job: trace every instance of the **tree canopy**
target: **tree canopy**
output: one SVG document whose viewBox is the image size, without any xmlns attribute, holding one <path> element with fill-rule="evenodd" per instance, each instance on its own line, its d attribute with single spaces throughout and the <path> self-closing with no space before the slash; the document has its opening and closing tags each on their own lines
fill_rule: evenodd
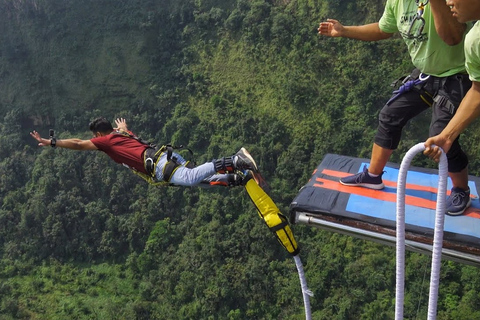
<svg viewBox="0 0 480 320">
<path fill-rule="evenodd" d="M 53 127 L 59 139 L 71 137 L 89 139 L 88 122 L 97 116 L 124 117 L 137 135 L 160 144 L 171 142 L 191 147 L 199 164 L 235 152 L 243 146 L 251 152 L 271 186 L 275 202 L 283 212 L 327 152 L 369 158 L 379 110 L 392 93 L 391 82 L 413 69 L 400 37 L 374 43 L 321 37 L 316 33 L 319 22 L 331 17 L 347 25 L 376 22 L 382 14 L 384 1 L 236 0 L 115 0 L 0 0 L 0 315 L 7 319 L 304 319 L 303 302 L 294 263 L 259 218 L 243 189 L 153 188 L 100 152 L 75 152 L 63 149 L 39 148 L 28 133 L 34 129 L 46 136 Z M 394 314 L 395 256 L 393 248 L 303 226 L 292 227 L 300 247 L 309 287 L 315 294 L 311 301 L 314 319 L 392 319 Z M 480 319 L 478 269 L 444 260 L 442 268 L 438 319 Z M 407 257 L 405 317 L 411 319 L 426 318 L 430 257 L 409 253 Z M 405 130 L 402 143 L 390 160 L 398 162 L 410 147 L 428 137 L 428 114 L 416 118 Z M 470 174 L 479 175 L 479 130 L 472 125 L 461 140 L 471 159 Z M 425 158 L 418 158 L 414 165 L 437 166 Z"/>
</svg>

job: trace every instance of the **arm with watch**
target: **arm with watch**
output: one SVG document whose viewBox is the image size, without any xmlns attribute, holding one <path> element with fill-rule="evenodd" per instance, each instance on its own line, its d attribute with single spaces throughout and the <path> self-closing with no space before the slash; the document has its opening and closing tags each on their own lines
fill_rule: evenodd
<svg viewBox="0 0 480 320">
<path fill-rule="evenodd" d="M 75 150 L 97 150 L 98 148 L 89 140 L 84 140 L 76 138 L 64 139 L 56 139 L 53 134 L 53 130 L 50 130 L 50 139 L 42 138 L 38 132 L 34 130 L 30 134 L 34 139 L 38 141 L 38 146 L 47 146 L 65 148 Z"/>
</svg>

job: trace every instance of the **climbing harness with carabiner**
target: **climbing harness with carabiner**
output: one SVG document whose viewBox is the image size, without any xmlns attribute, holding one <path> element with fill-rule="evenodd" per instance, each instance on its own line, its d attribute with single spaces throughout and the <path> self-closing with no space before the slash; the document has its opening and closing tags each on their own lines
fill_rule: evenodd
<svg viewBox="0 0 480 320">
<path fill-rule="evenodd" d="M 424 2 L 422 2 L 418 0 L 416 0 L 417 8 L 417 14 L 415 17 L 411 22 L 409 29 L 407 33 L 408 37 L 415 37 L 415 38 L 421 36 L 422 33 L 425 25 L 425 18 L 424 20 L 423 15 L 425 8 L 425 7 L 429 2 L 429 0 L 427 0 Z M 412 36 L 412 30 L 417 21 L 421 24 L 414 36 Z"/>
</svg>

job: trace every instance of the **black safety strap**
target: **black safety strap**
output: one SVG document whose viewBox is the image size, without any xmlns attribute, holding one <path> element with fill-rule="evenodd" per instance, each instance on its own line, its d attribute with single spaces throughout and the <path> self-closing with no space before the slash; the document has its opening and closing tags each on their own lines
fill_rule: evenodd
<svg viewBox="0 0 480 320">
<path fill-rule="evenodd" d="M 440 89 L 444 89 L 447 91 L 449 91 L 446 85 L 447 79 L 451 79 L 458 82 L 461 97 L 463 97 L 465 90 L 463 81 L 465 77 L 469 76 L 466 74 L 457 74 L 447 77 L 441 79 L 443 80 L 439 83 L 439 87 L 437 89 L 438 94 L 436 94 L 434 100 L 438 106 L 447 111 L 453 116 L 458 108 L 458 104 L 456 105 L 451 101 L 449 97 L 440 91 Z"/>
<path fill-rule="evenodd" d="M 165 165 L 163 169 L 163 180 L 167 182 L 170 182 L 171 178 L 173 175 L 173 174 L 180 165 L 179 163 L 174 160 L 169 160 Z"/>
<path fill-rule="evenodd" d="M 176 146 L 168 144 L 167 146 L 166 144 L 167 152 L 167 159 L 169 162 L 171 158 L 172 159 L 173 150 L 176 150 L 185 149 L 189 151 L 193 164 L 196 165 L 196 162 L 194 158 L 194 155 L 191 149 L 182 145 Z"/>
<path fill-rule="evenodd" d="M 272 232 L 276 232 L 282 229 L 288 225 L 287 219 L 283 221 L 283 218 L 282 220 L 283 222 L 277 225 L 269 228 Z"/>
<path fill-rule="evenodd" d="M 173 150 L 183 149 L 184 148 L 188 150 L 192 158 L 192 160 L 191 161 L 187 161 L 184 166 L 188 168 L 193 168 L 197 165 L 194 159 L 192 150 L 183 146 L 183 145 L 178 146 L 166 145 L 167 158 L 167 162 L 163 169 L 163 177 L 164 181 L 169 182 L 170 182 L 171 178 L 176 170 L 182 164 L 178 163 L 178 159 L 174 156 L 173 155 Z"/>
<path fill-rule="evenodd" d="M 144 155 L 144 166 L 145 170 L 149 176 L 154 177 L 155 175 L 155 168 L 160 158 L 161 154 L 167 150 L 167 146 L 163 146 L 159 148 L 154 148 L 150 147 L 145 150 Z"/>
<path fill-rule="evenodd" d="M 464 77 L 469 77 L 468 75 L 464 74 L 458 75 L 458 73 L 455 77 L 459 83 L 460 91 L 460 96 L 463 97 L 464 97 L 465 93 L 465 89 L 463 85 Z"/>
<path fill-rule="evenodd" d="M 161 155 L 165 152 L 167 153 L 167 162 L 163 168 L 163 181 L 169 182 L 173 174 L 176 170 L 181 165 L 178 160 L 173 154 L 173 150 L 185 148 L 183 145 L 177 146 L 173 146 L 169 144 L 163 146 L 159 149 L 155 148 L 148 148 L 145 150 L 144 157 L 145 170 L 149 176 L 154 177 L 155 175 L 155 169 L 157 165 Z M 192 161 L 187 161 L 184 166 L 188 168 L 193 168 L 196 166 L 196 162 L 192 159 Z M 190 153 L 193 158 L 193 152 L 188 148 L 186 148 Z"/>
</svg>

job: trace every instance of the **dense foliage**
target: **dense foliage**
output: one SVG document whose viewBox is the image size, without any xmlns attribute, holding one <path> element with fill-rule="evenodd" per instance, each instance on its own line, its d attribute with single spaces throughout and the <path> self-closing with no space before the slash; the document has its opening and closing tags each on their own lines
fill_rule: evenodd
<svg viewBox="0 0 480 320">
<path fill-rule="evenodd" d="M 294 262 L 266 229 L 243 189 L 152 188 L 99 152 L 75 152 L 62 149 L 38 148 L 28 134 L 32 128 L 47 136 L 49 128 L 54 128 L 59 138 L 74 137 L 89 138 L 87 123 L 96 116 L 125 117 L 131 129 L 146 140 L 183 144 L 193 149 L 199 163 L 232 153 L 245 145 L 257 160 L 273 190 L 274 198 L 283 212 L 327 152 L 369 158 L 378 112 L 389 96 L 392 81 L 412 69 L 401 38 L 375 43 L 318 37 L 316 29 L 319 22 L 330 16 L 350 25 L 375 22 L 382 14 L 383 1 L 373 0 L 269 0 L 83 0 L 0 0 L 0 261 L 0 314 L 2 319 L 304 319 L 303 301 Z M 394 314 L 395 260 L 394 249 L 349 237 L 302 226 L 292 227 L 300 246 L 309 287 L 315 294 L 311 301 L 314 319 L 392 319 Z M 480 281 L 477 268 L 443 261 L 439 302 L 439 319 L 480 319 Z M 408 253 L 405 308 L 406 319 L 425 319 L 427 311 L 430 257 Z M 426 137 L 429 114 L 412 121 L 391 161 L 399 162 L 406 150 Z M 471 128 L 463 142 L 471 157 L 471 173 L 479 175 L 478 130 Z M 436 166 L 424 158 L 418 158 L 415 165 Z"/>
</svg>

